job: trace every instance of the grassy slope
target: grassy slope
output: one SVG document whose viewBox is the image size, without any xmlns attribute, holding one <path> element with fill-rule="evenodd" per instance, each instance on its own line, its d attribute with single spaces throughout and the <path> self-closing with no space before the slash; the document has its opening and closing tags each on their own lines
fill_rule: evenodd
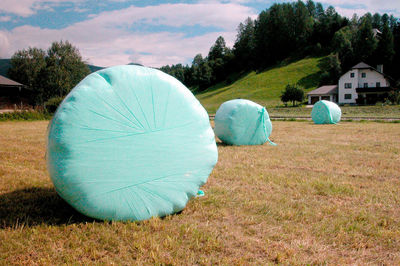
<svg viewBox="0 0 400 266">
<path fill-rule="evenodd" d="M 199 265 L 222 264 L 228 265 L 309 264 L 379 264 L 400 265 L 400 189 L 399 176 L 400 132 L 397 124 L 357 123 L 343 123 L 337 126 L 327 125 L 315 125 L 310 122 L 274 122 L 274 130 L 271 137 L 279 146 L 262 145 L 238 147 L 219 145 L 219 161 L 204 188 L 206 196 L 190 200 L 182 213 L 161 219 L 156 218 L 140 223 L 104 222 L 94 221 L 79 214 L 70 207 L 56 194 L 46 171 L 45 160 L 45 136 L 47 121 L 34 122 L 0 122 L 0 264 L 8 265 L 63 264 L 146 264 Z"/>
<path fill-rule="evenodd" d="M 319 82 L 319 70 L 318 63 L 323 58 L 307 58 L 279 67 L 274 67 L 260 73 L 250 72 L 233 83 L 229 85 L 219 84 L 196 96 L 207 110 L 210 113 L 215 113 L 221 103 L 236 98 L 242 98 L 252 100 L 265 106 L 270 107 L 282 104 L 280 101 L 280 96 L 282 91 L 288 83 L 293 84 L 297 83 L 299 85 L 306 88 L 306 92 L 316 88 Z"/>
</svg>

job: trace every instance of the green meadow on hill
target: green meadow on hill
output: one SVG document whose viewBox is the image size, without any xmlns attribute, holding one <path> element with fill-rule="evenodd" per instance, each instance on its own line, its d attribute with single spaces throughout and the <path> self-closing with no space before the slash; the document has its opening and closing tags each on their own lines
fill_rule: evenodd
<svg viewBox="0 0 400 266">
<path fill-rule="evenodd" d="M 215 113 L 219 106 L 226 101 L 237 98 L 241 98 L 251 100 L 267 107 L 274 107 L 278 105 L 282 105 L 280 98 L 281 93 L 285 88 L 287 84 L 296 84 L 304 88 L 306 93 L 318 87 L 321 72 L 319 64 L 324 57 L 317 58 L 308 58 L 282 65 L 273 67 L 259 73 L 252 71 L 242 76 L 231 84 L 223 83 L 218 84 L 196 95 L 199 100 L 209 113 Z"/>
</svg>

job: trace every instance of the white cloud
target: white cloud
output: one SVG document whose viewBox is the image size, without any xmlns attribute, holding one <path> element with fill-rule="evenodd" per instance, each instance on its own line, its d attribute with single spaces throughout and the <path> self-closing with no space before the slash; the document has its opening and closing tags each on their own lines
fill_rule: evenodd
<svg viewBox="0 0 400 266">
<path fill-rule="evenodd" d="M 11 16 L 0 16 L 0 22 L 6 22 L 11 21 Z"/>
<path fill-rule="evenodd" d="M 0 3 L 0 11 L 4 12 L 5 13 L 10 13 L 15 14 L 26 17 L 27 16 L 31 15 L 34 13 L 33 9 L 33 5 L 35 2 L 35 0 L 24 0 L 20 1 L 8 0 L 2 0 Z"/>
<path fill-rule="evenodd" d="M 65 9 L 64 8 L 64 12 L 74 12 L 81 13 L 88 12 L 91 10 L 88 8 L 81 8 L 77 6 L 74 7 Z"/>
<path fill-rule="evenodd" d="M 114 25 L 129 26 L 136 22 L 145 23 L 151 25 L 163 25 L 176 27 L 197 25 L 206 26 L 215 26 L 223 28 L 235 28 L 239 23 L 249 16 L 256 17 L 256 13 L 250 8 L 245 6 L 234 4 L 224 4 L 212 2 L 213 3 L 183 4 L 166 4 L 155 6 L 138 7 L 134 6 L 121 10 L 106 12 L 93 17 L 92 23 L 98 25 L 106 25 L 110 26 Z"/>
<path fill-rule="evenodd" d="M 0 32 L 0 58 L 4 58 L 8 56 L 9 46 L 10 46 L 9 43 L 8 38 L 5 32 L 1 31 Z"/>
<path fill-rule="evenodd" d="M 64 2 L 69 2 L 73 3 L 82 2 L 86 0 L 0 0 L 0 13 L 4 13 L 13 14 L 24 17 L 30 16 L 34 14 L 39 10 L 44 9 L 48 9 L 52 6 L 57 5 Z"/>
<path fill-rule="evenodd" d="M 358 17 L 360 17 L 367 13 L 368 12 L 367 10 L 362 8 L 354 9 L 348 9 L 340 7 L 336 7 L 335 9 L 339 14 L 348 18 L 353 18 L 351 17 L 355 14 L 357 14 Z"/>
<path fill-rule="evenodd" d="M 45 29 L 26 25 L 15 28 L 6 34 L 10 44 L 7 52 L 10 57 L 15 51 L 31 46 L 47 49 L 53 41 L 68 40 L 79 48 L 83 58 L 96 65 L 107 66 L 118 64 L 125 64 L 133 61 L 149 66 L 157 67 L 168 64 L 187 63 L 198 53 L 207 54 L 210 47 L 220 35 L 224 37 L 228 45 L 232 46 L 235 38 L 237 25 L 249 16 L 256 17 L 255 11 L 247 7 L 235 4 L 222 4 L 213 2 L 209 4 L 167 4 L 156 6 L 138 7 L 132 6 L 123 10 L 106 12 L 91 16 L 88 20 L 77 23 L 60 30 L 52 29 Z M 193 26 L 197 25 L 208 27 L 216 27 L 217 31 L 193 37 L 187 37 L 183 32 L 140 32 L 134 28 L 136 23 L 143 23 L 147 25 L 162 25 L 172 27 Z"/>
<path fill-rule="evenodd" d="M 328 5 L 334 6 L 338 13 L 348 17 L 350 17 L 355 13 L 359 15 L 363 15 L 368 12 L 373 14 L 377 12 L 381 14 L 388 13 L 392 14 L 396 16 L 400 16 L 400 0 L 384 0 L 386 1 L 378 0 L 365 0 L 361 1 L 357 0 L 319 0 L 318 2 Z"/>
</svg>

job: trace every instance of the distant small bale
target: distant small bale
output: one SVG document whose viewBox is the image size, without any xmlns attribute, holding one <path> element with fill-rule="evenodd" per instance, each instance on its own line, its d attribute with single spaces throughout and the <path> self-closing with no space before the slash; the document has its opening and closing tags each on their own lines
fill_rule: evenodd
<svg viewBox="0 0 400 266">
<path fill-rule="evenodd" d="M 215 119 L 215 133 L 222 142 L 231 145 L 260 145 L 268 141 L 272 144 L 275 145 L 268 139 L 272 131 L 272 125 L 267 110 L 260 105 L 251 101 L 243 99 L 235 99 L 223 103 L 216 112 Z"/>
<path fill-rule="evenodd" d="M 339 122 L 340 122 L 341 116 L 341 110 L 339 106 L 333 102 L 324 100 L 321 100 L 314 104 L 311 114 L 312 120 L 313 120 L 315 124 L 335 124 Z"/>
</svg>

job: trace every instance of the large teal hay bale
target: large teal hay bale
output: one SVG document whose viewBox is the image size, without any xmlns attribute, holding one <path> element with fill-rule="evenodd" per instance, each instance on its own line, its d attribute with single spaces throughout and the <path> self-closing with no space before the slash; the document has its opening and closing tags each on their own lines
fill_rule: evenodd
<svg viewBox="0 0 400 266">
<path fill-rule="evenodd" d="M 265 108 L 258 104 L 248 100 L 240 99 L 235 99 L 223 103 L 216 112 L 215 119 L 215 133 L 222 142 L 231 145 L 260 145 L 270 140 L 268 139 L 272 131 L 272 125 L 268 113 Z"/>
<path fill-rule="evenodd" d="M 160 217 L 180 211 L 184 208 L 188 200 L 196 195 L 200 186 L 204 184 L 217 161 L 218 154 L 213 131 L 210 125 L 208 115 L 199 102 L 185 86 L 174 78 L 158 70 L 137 66 L 118 66 L 92 73 L 77 85 L 65 99 L 57 110 L 49 127 L 47 154 L 49 172 L 58 194 L 78 211 L 90 217 L 107 220 L 144 220 L 154 216 Z"/>
<path fill-rule="evenodd" d="M 314 104 L 311 114 L 312 120 L 313 120 L 315 124 L 335 124 L 339 122 L 341 118 L 341 110 L 339 106 L 331 101 L 321 100 Z"/>
</svg>

